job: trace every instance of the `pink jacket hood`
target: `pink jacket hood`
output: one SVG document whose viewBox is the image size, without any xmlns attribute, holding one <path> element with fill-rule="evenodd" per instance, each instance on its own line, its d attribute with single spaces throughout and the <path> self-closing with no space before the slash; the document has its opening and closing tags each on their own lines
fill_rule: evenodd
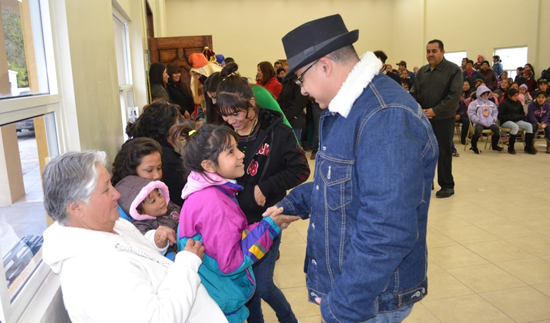
<svg viewBox="0 0 550 323">
<path fill-rule="evenodd" d="M 203 189 L 211 186 L 222 185 L 229 181 L 215 173 L 204 172 L 204 174 L 194 171 L 192 171 L 189 175 L 185 186 L 182 191 L 181 199 L 186 199 L 190 195 L 194 193 Z M 207 175 L 210 179 L 206 178 Z"/>
</svg>

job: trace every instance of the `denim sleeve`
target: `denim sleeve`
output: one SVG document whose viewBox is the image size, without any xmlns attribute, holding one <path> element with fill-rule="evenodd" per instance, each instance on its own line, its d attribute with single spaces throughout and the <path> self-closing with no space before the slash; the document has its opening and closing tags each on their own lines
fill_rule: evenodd
<svg viewBox="0 0 550 323">
<path fill-rule="evenodd" d="M 310 217 L 311 203 L 311 195 L 313 186 L 313 182 L 309 182 L 300 185 L 292 190 L 285 198 L 276 204 L 277 207 L 284 207 L 284 214 L 291 215 L 295 215 L 299 216 L 303 219 L 307 219 Z"/>
<path fill-rule="evenodd" d="M 387 108 L 375 113 L 363 128 L 363 132 L 359 134 L 355 168 L 352 175 L 360 192 L 354 193 L 353 198 L 358 198 L 360 202 L 359 210 L 345 210 L 349 213 L 356 211 L 357 222 L 357 233 L 350 237 L 348 252 L 343 261 L 341 274 L 335 278 L 332 291 L 323 298 L 321 304 L 321 313 L 326 322 L 357 322 L 366 320 L 362 309 L 373 305 L 377 296 L 381 295 L 387 287 L 394 272 L 406 256 L 411 252 L 417 239 L 419 225 L 417 210 L 421 204 L 429 202 L 429 197 L 424 195 L 426 185 L 431 185 L 437 156 L 437 145 L 426 118 L 413 116 L 411 112 L 398 108 Z M 430 157 L 424 156 L 430 152 Z"/>
</svg>

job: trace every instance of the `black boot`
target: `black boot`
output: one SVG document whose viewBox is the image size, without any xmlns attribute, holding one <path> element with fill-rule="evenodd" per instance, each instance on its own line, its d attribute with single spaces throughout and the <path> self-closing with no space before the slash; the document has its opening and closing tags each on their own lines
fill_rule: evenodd
<svg viewBox="0 0 550 323">
<path fill-rule="evenodd" d="M 498 144 L 500 136 L 499 134 L 492 136 L 492 149 L 495 151 L 501 152 L 504 149 L 500 147 L 499 148 Z"/>
<path fill-rule="evenodd" d="M 478 148 L 477 147 L 477 143 L 479 139 L 479 136 L 474 135 L 472 138 L 471 145 L 470 151 L 471 150 L 475 151 L 474 152 L 474 153 L 479 154 L 480 152 Z"/>
<path fill-rule="evenodd" d="M 514 148 L 515 143 L 517 136 L 518 135 L 510 135 L 509 142 L 508 153 L 512 154 L 516 154 L 516 152 Z"/>
<path fill-rule="evenodd" d="M 534 147 L 534 134 L 532 133 L 528 133 L 525 135 L 525 139 L 526 145 L 524 151 L 529 154 L 533 154 L 533 155 L 537 153 L 537 151 Z"/>
</svg>

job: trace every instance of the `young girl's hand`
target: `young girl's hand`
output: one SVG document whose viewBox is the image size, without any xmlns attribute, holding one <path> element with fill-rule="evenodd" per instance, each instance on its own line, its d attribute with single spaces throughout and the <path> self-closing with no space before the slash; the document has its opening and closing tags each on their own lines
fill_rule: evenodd
<svg viewBox="0 0 550 323">
<path fill-rule="evenodd" d="M 188 251 L 195 254 L 201 259 L 203 259 L 204 255 L 204 247 L 201 243 L 201 242 L 193 240 L 194 239 L 188 239 L 185 246 L 184 251 Z"/>
<path fill-rule="evenodd" d="M 168 244 L 169 242 L 170 246 L 177 242 L 176 239 L 176 235 L 174 230 L 168 227 L 164 226 L 159 226 L 156 230 L 154 237 L 154 239 L 155 243 L 158 248 L 162 248 L 166 246 L 167 242 Z"/>
<path fill-rule="evenodd" d="M 265 206 L 266 200 L 266 198 L 261 191 L 258 185 L 257 184 L 254 188 L 254 197 L 257 204 L 261 206 Z"/>
<path fill-rule="evenodd" d="M 272 212 L 269 216 L 281 229 L 286 229 L 289 225 L 289 224 L 293 222 L 301 219 L 299 216 L 285 215 L 281 213 L 285 210 L 281 207 L 276 210 Z"/>
</svg>

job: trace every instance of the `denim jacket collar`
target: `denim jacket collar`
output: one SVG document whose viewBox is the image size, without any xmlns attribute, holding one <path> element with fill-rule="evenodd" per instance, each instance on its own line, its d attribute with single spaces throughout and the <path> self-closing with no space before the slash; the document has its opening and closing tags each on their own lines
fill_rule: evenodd
<svg viewBox="0 0 550 323">
<path fill-rule="evenodd" d="M 330 103 L 328 108 L 330 112 L 338 113 L 345 118 L 347 117 L 355 101 L 363 92 L 375 75 L 379 73 L 382 63 L 374 54 L 373 52 L 367 52 L 362 55 L 360 61 L 356 64 L 337 94 Z"/>
</svg>

